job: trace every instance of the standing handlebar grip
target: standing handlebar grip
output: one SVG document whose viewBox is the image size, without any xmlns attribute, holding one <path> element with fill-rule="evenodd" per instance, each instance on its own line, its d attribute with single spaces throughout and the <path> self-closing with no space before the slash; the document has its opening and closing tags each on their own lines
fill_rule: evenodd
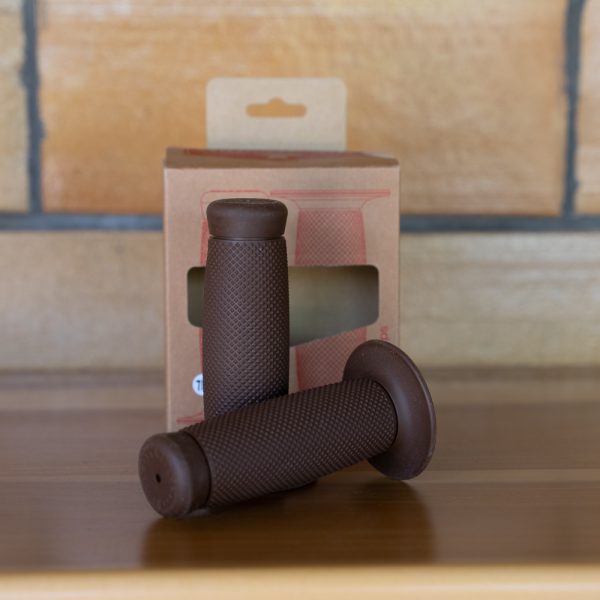
<svg viewBox="0 0 600 600">
<path fill-rule="evenodd" d="M 426 384 L 416 367 L 402 351 L 387 342 L 371 341 L 363 344 L 354 351 L 347 362 L 342 382 L 271 399 L 184 429 L 176 433 L 155 435 L 146 441 L 140 452 L 139 469 L 144 493 L 155 510 L 164 516 L 182 516 L 199 508 L 223 506 L 278 491 L 285 491 L 366 459 L 386 475 L 396 479 L 408 479 L 417 475 L 426 467 L 433 452 L 435 439 L 435 414 Z"/>
<path fill-rule="evenodd" d="M 286 242 L 283 236 L 288 212 L 284 204 L 275 200 L 240 198 L 213 201 L 207 208 L 207 218 L 210 236 L 208 243 L 204 294 L 203 345 L 204 399 L 205 418 L 209 419 L 257 402 L 287 393 L 289 373 L 289 299 Z"/>
</svg>

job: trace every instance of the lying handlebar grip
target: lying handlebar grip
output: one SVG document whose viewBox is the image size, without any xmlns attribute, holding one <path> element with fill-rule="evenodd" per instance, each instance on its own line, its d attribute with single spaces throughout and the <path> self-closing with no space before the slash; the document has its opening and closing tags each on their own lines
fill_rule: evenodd
<svg viewBox="0 0 600 600">
<path fill-rule="evenodd" d="M 288 211 L 282 202 L 264 199 L 240 198 L 213 201 L 207 208 L 207 218 L 210 236 L 208 243 L 204 295 L 203 343 L 204 407 L 205 417 L 209 419 L 260 401 L 287 393 L 289 372 L 289 299 L 286 242 L 283 237 Z"/>
<path fill-rule="evenodd" d="M 271 399 L 186 428 L 175 433 L 154 435 L 146 441 L 140 452 L 139 471 L 144 493 L 155 510 L 163 516 L 182 516 L 199 508 L 223 506 L 277 491 L 285 491 L 366 459 L 387 476 L 397 479 L 409 479 L 419 474 L 428 464 L 435 445 L 435 416 L 432 401 L 424 379 L 407 355 L 390 343 L 371 340 L 359 346 L 348 359 L 342 382 Z"/>
</svg>

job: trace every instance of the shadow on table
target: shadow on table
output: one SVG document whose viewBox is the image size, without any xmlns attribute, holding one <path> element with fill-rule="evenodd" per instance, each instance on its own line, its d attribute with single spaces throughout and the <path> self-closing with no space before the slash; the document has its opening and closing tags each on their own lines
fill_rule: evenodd
<svg viewBox="0 0 600 600">
<path fill-rule="evenodd" d="M 146 532 L 143 549 L 143 560 L 146 565 L 158 567 L 213 566 L 308 565 L 344 564 L 427 563 L 433 558 L 432 528 L 427 508 L 417 492 L 406 483 L 377 479 L 343 486 L 315 484 L 286 494 L 276 494 L 264 499 L 215 512 L 199 514 L 181 520 L 161 519 L 154 522 Z"/>
</svg>

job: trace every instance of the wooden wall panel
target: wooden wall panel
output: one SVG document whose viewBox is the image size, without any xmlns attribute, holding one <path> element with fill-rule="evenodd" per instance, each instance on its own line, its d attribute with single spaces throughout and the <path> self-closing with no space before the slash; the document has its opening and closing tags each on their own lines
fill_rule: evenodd
<svg viewBox="0 0 600 600">
<path fill-rule="evenodd" d="M 27 209 L 28 202 L 27 165 L 27 132 L 25 91 L 21 79 L 21 70 L 24 59 L 24 39 L 20 0 L 0 0 L 0 211 L 23 211 Z"/>
<path fill-rule="evenodd" d="M 523 366 L 600 365 L 600 233 L 588 234 L 470 234 L 403 235 L 401 242 L 401 329 L 402 345 L 422 366 Z M 29 369 L 126 369 L 163 368 L 162 234 L 158 233 L 108 233 L 104 232 L 34 233 L 0 233 L 0 272 L 4 275 L 0 294 L 0 370 Z"/>
<path fill-rule="evenodd" d="M 600 213 L 600 0 L 587 0 L 583 20 L 581 43 L 581 63 L 578 118 L 577 129 L 578 137 L 577 160 L 577 176 L 579 184 L 576 201 L 577 210 L 582 213 Z"/>
<path fill-rule="evenodd" d="M 161 235 L 156 233 L 109 233 L 105 232 L 31 233 L 0 233 L 0 272 L 3 276 L 0 291 L 0 369 L 140 369 L 161 367 L 163 362 L 162 261 Z"/>
<path fill-rule="evenodd" d="M 402 159 L 404 211 L 415 213 L 558 214 L 562 192 L 565 122 L 563 84 L 565 0 L 524 0 L 519 2 L 490 0 L 257 0 L 233 3 L 184 0 L 169 4 L 159 0 L 44 0 L 40 22 L 41 107 L 45 127 L 43 192 L 45 208 L 52 211 L 155 212 L 162 210 L 161 161 L 165 145 L 204 145 L 204 92 L 207 81 L 215 76 L 339 76 L 347 82 L 349 98 L 349 148 L 391 152 Z"/>
<path fill-rule="evenodd" d="M 427 365 L 453 366 L 458 365 L 513 365 L 517 366 L 600 365 L 600 234 L 563 233 L 559 234 L 532 233 L 528 234 L 489 234 L 404 236 L 401 246 L 402 281 L 401 300 L 401 340 L 405 349 Z"/>
</svg>

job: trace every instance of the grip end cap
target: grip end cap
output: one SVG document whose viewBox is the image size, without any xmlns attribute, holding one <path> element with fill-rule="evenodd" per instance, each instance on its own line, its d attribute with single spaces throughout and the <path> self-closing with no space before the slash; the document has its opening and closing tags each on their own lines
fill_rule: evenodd
<svg viewBox="0 0 600 600">
<path fill-rule="evenodd" d="M 204 454 L 193 437 L 184 432 L 155 435 L 146 440 L 140 451 L 138 465 L 140 479 L 145 496 L 152 507 L 161 515 L 167 517 L 181 517 L 205 505 L 210 491 L 210 471 Z"/>
<path fill-rule="evenodd" d="M 212 236 L 221 239 L 244 241 L 278 239 L 284 234 L 288 212 L 285 204 L 276 200 L 256 198 L 231 198 L 216 200 L 207 206 L 207 217 L 209 232 Z"/>
</svg>

